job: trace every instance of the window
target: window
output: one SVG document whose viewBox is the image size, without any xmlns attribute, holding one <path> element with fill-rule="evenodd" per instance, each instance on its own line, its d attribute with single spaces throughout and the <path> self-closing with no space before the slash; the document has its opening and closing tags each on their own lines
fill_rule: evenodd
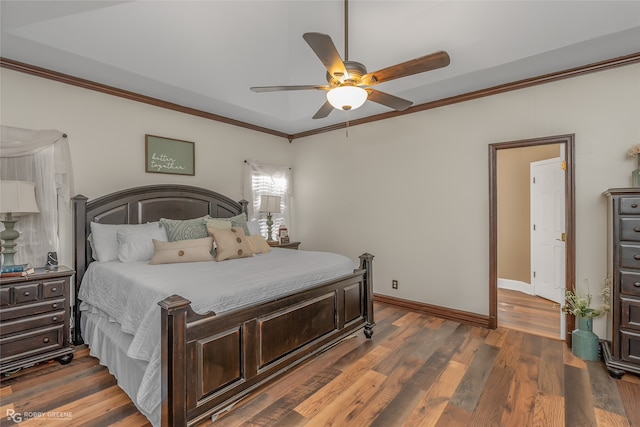
<svg viewBox="0 0 640 427">
<path fill-rule="evenodd" d="M 266 239 L 268 232 L 266 213 L 260 213 L 260 201 L 262 195 L 279 196 L 281 199 L 280 213 L 272 213 L 272 219 L 273 223 L 272 230 L 272 239 L 278 240 L 278 229 L 282 226 L 286 226 L 291 234 L 289 215 L 290 211 L 290 205 L 289 201 L 291 194 L 291 169 L 284 166 L 267 165 L 254 162 L 245 161 L 243 178 L 244 182 L 244 193 L 243 197 L 249 201 L 248 213 L 249 220 L 257 220 L 260 228 L 260 232 Z"/>
</svg>

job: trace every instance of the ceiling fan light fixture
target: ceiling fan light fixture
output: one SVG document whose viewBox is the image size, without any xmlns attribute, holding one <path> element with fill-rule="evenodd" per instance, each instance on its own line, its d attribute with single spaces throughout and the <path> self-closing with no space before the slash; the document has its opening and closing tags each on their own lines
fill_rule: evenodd
<svg viewBox="0 0 640 427">
<path fill-rule="evenodd" d="M 356 109 L 363 105 L 369 95 L 366 90 L 357 86 L 341 86 L 332 89 L 327 92 L 327 100 L 334 108 L 342 110 L 351 110 Z"/>
</svg>

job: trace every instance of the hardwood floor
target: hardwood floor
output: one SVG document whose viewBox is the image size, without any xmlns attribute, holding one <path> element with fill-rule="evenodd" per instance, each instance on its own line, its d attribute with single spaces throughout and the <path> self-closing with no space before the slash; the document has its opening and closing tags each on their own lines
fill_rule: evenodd
<svg viewBox="0 0 640 427">
<path fill-rule="evenodd" d="M 555 339 L 561 339 L 560 334 L 560 308 L 558 304 L 554 302 L 540 297 L 529 295 L 525 293 L 513 290 L 498 288 L 498 326 L 516 330 Z"/>
<path fill-rule="evenodd" d="M 490 330 L 445 320 L 376 302 L 377 326 L 372 340 L 366 340 L 361 332 L 294 370 L 279 380 L 242 401 L 212 424 L 208 420 L 203 426 L 415 426 L 640 426 L 640 377 L 629 374 L 617 381 L 609 376 L 602 362 L 586 362 L 573 356 L 563 342 L 511 329 Z M 7 415 L 7 409 L 18 413 L 51 411 L 67 418 L 61 420 L 37 418 L 22 422 L 20 426 L 144 426 L 149 425 L 116 384 L 114 378 L 89 355 L 87 349 L 80 348 L 71 364 L 62 366 L 55 362 L 40 365 L 2 379 L 0 390 L 0 426 L 16 425 Z"/>
</svg>

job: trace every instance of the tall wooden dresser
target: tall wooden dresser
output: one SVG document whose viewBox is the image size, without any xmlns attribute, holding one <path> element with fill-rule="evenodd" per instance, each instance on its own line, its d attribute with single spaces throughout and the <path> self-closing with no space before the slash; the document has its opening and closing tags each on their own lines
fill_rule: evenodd
<svg viewBox="0 0 640 427">
<path fill-rule="evenodd" d="M 74 348 L 71 340 L 70 327 L 70 279 L 74 271 L 61 265 L 56 271 L 49 271 L 39 267 L 33 274 L 25 277 L 0 278 L 0 373 L 6 373 L 44 361 L 57 359 L 64 364 L 72 361 Z"/>
<path fill-rule="evenodd" d="M 612 280 L 611 307 L 611 342 L 604 342 L 602 350 L 605 362 L 612 377 L 620 378 L 626 372 L 640 373 L 640 188 L 618 188 L 609 190 L 604 193 L 608 200 L 608 271 Z"/>
</svg>

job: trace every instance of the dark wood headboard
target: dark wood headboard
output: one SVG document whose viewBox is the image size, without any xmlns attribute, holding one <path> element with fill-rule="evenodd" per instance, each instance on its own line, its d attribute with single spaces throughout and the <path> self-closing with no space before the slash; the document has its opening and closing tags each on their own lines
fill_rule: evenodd
<svg viewBox="0 0 640 427">
<path fill-rule="evenodd" d="M 89 201 L 87 197 L 79 195 L 72 198 L 74 211 L 74 259 L 76 275 L 75 283 L 74 338 L 76 344 L 81 343 L 80 330 L 80 316 L 78 294 L 80 285 L 86 269 L 93 260 L 90 246 L 87 241 L 90 231 L 90 222 L 96 222 L 107 224 L 141 224 L 158 220 L 162 218 L 181 219 L 189 219 L 209 215 L 215 218 L 225 218 L 247 212 L 247 200 L 236 201 L 210 190 L 192 186 L 167 184 L 136 187 L 120 191 Z"/>
</svg>

